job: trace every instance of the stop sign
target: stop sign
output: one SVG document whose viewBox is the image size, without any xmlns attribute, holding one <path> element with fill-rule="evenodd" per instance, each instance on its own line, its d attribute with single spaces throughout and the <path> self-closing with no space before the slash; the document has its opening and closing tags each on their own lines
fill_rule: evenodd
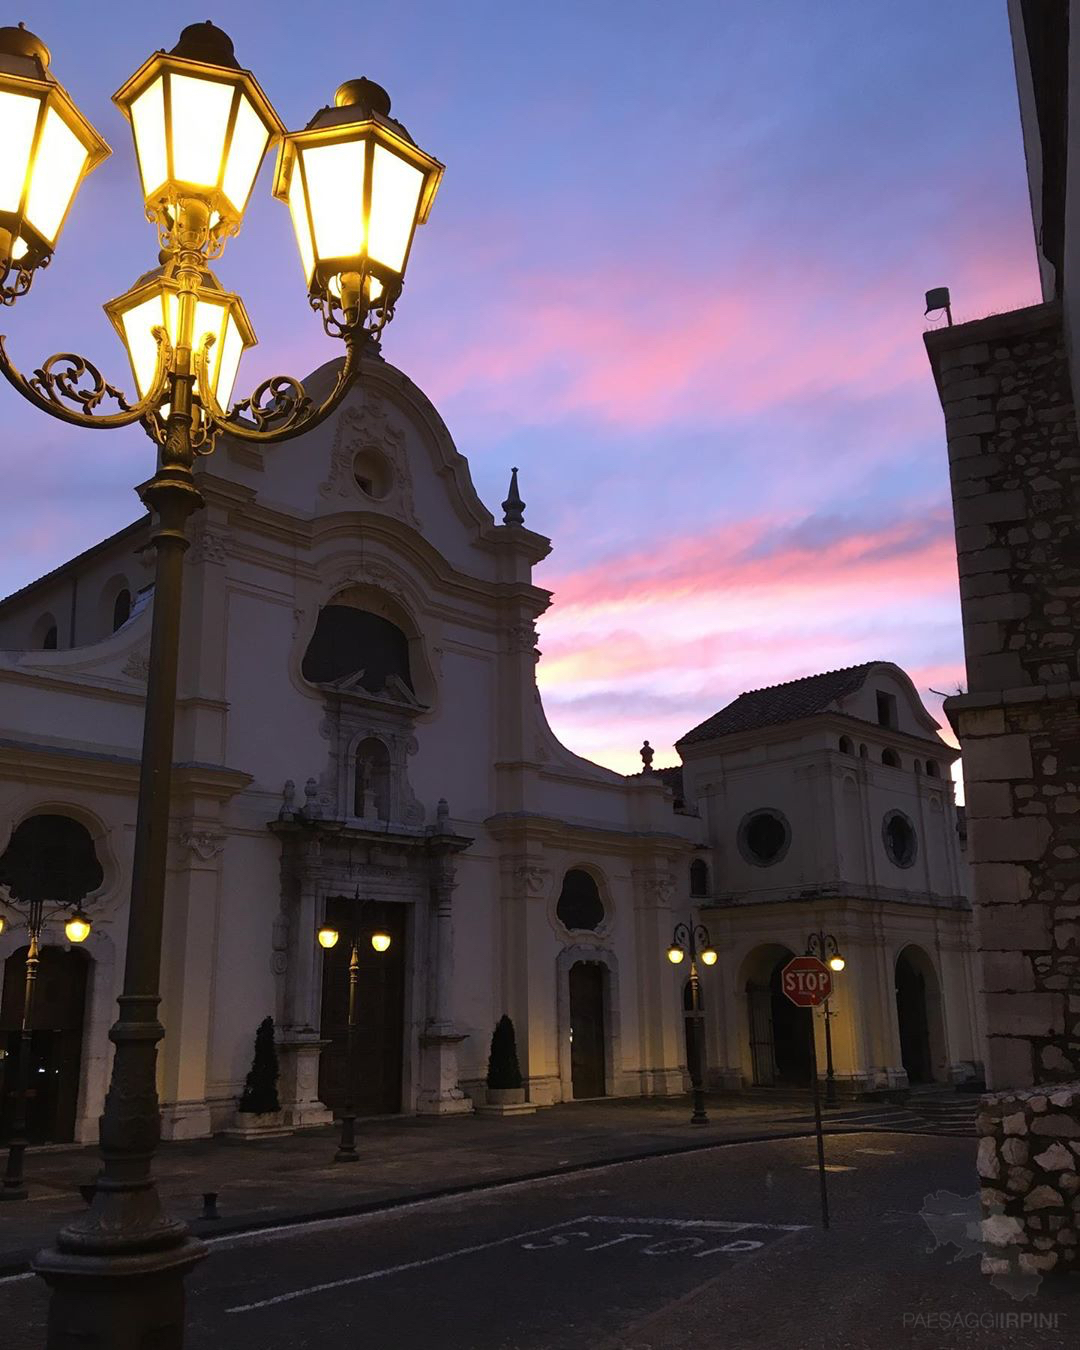
<svg viewBox="0 0 1080 1350">
<path fill-rule="evenodd" d="M 814 955 L 795 956 L 783 969 L 781 976 L 782 990 L 789 1000 L 801 1007 L 815 1007 L 831 996 L 832 984 L 830 969 Z"/>
</svg>

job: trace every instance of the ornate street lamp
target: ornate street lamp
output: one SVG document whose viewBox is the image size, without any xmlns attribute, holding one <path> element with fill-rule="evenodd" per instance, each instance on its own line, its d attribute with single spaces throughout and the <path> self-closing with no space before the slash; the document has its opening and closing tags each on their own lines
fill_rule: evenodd
<svg viewBox="0 0 1080 1350">
<path fill-rule="evenodd" d="M 22 1200 L 27 1196 L 24 1172 L 25 1153 L 28 1146 L 28 1128 L 27 1109 L 32 1038 L 34 996 L 41 949 L 41 940 L 47 925 L 67 910 L 69 914 L 64 926 L 65 935 L 72 944 L 79 944 L 89 936 L 93 924 L 78 906 L 74 910 L 68 902 L 50 902 L 40 898 L 23 898 L 13 894 L 1 903 L 19 915 L 25 924 L 28 938 L 20 1028 L 12 1127 L 0 1200 Z M 0 934 L 6 926 L 5 916 L 0 912 Z"/>
<path fill-rule="evenodd" d="M 708 1119 L 705 1108 L 704 1074 L 705 1047 L 704 1042 L 703 1007 L 697 963 L 699 957 L 704 965 L 711 967 L 717 962 L 718 954 L 711 944 L 708 932 L 704 925 L 680 923 L 675 927 L 671 944 L 667 950 L 667 956 L 672 965 L 678 965 L 689 955 L 690 1008 L 686 1012 L 686 1023 L 690 1053 L 689 1069 L 693 1094 L 693 1105 L 691 1124 L 708 1124 Z"/>
<path fill-rule="evenodd" d="M 71 425 L 96 429 L 141 423 L 157 447 L 157 472 L 136 490 L 151 513 L 156 554 L 152 629 L 123 992 L 115 1026 L 112 1080 L 101 1120 L 102 1172 L 89 1213 L 60 1230 L 55 1247 L 39 1255 L 35 1267 L 53 1287 L 47 1346 L 115 1345 L 157 1340 L 178 1348 L 183 1338 L 183 1275 L 206 1250 L 162 1210 L 150 1167 L 161 1127 L 155 1081 L 156 1047 L 163 1033 L 157 1018 L 183 559 L 188 517 L 203 505 L 192 471 L 195 455 L 211 453 L 220 435 L 267 444 L 306 433 L 332 414 L 354 384 L 365 352 L 373 352 L 400 291 L 415 226 L 426 219 L 442 170 L 389 115 L 389 97 L 367 80 L 341 86 L 335 110 L 323 109 L 306 131 L 287 134 L 252 74 L 238 66 L 228 36 L 208 22 L 185 28 L 175 49 L 151 56 L 114 97 L 131 124 L 147 216 L 157 227 L 161 266 L 105 308 L 132 362 L 138 397 L 129 401 L 88 359 L 69 353 L 54 354 L 28 377 L 16 370 L 0 337 L 0 372 L 30 403 Z M 24 29 L 0 30 L 0 298 L 11 304 L 48 259 L 79 182 L 108 149 L 50 75 L 47 48 Z M 208 266 L 239 228 L 265 151 L 283 136 L 277 184 L 294 214 L 311 303 L 346 350 L 333 389 L 317 406 L 294 377 L 275 376 L 226 411 L 240 356 L 256 340 L 240 299 L 222 288 Z"/>
<path fill-rule="evenodd" d="M 358 1111 L 356 1099 L 358 1032 L 359 933 L 355 928 L 351 940 L 351 951 L 348 972 L 349 983 L 346 1064 L 346 1102 L 341 1121 L 341 1132 L 339 1146 L 334 1161 L 357 1161 L 358 1155 L 355 1145 L 355 1122 Z M 331 949 L 338 943 L 340 932 L 329 924 L 324 924 L 317 932 L 318 943 L 325 949 Z M 391 945 L 391 936 L 379 928 L 370 934 L 371 947 L 378 953 L 384 953 Z M 357 887 L 355 898 L 356 912 L 353 923 L 358 924 L 363 903 Z"/>
<path fill-rule="evenodd" d="M 846 962 L 841 953 L 835 936 L 819 930 L 810 934 L 807 939 L 806 954 L 816 956 L 827 964 L 832 971 L 838 973 L 845 968 Z M 831 1026 L 831 1018 L 835 1015 L 830 1008 L 830 1000 L 826 998 L 823 1005 L 823 1013 L 825 1026 L 826 1066 L 826 1081 L 825 1102 L 826 1106 L 833 1106 L 837 1103 L 832 1049 Z"/>
</svg>

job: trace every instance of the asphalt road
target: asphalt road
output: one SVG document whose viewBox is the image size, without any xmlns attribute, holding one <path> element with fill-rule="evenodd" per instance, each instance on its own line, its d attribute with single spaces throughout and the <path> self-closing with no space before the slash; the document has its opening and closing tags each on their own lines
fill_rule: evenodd
<svg viewBox="0 0 1080 1350">
<path fill-rule="evenodd" d="M 365 1216 L 223 1238 L 189 1279 L 189 1350 L 337 1350 L 672 1350 L 720 1347 L 743 1350 L 1001 1346 L 1057 1350 L 1080 1345 L 1080 1278 L 1046 1281 L 1036 1290 L 997 1289 L 980 1272 L 974 1245 L 964 1237 L 975 1190 L 971 1141 L 920 1136 L 861 1134 L 827 1139 L 832 1228 L 821 1231 L 813 1140 L 774 1141 L 620 1164 L 543 1182 L 525 1183 Z M 0 1323 L 19 1350 L 43 1345 L 45 1291 L 33 1277 L 0 1282 Z"/>
</svg>

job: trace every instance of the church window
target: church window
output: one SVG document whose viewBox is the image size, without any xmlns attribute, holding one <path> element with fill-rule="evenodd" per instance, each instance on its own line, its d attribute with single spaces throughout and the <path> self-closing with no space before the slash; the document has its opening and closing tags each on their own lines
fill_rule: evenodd
<svg viewBox="0 0 1080 1350">
<path fill-rule="evenodd" d="M 132 604 L 130 591 L 125 588 L 120 590 L 114 600 L 112 620 L 112 630 L 115 632 L 127 622 L 131 613 Z"/>
<path fill-rule="evenodd" d="M 58 646 L 58 632 L 55 623 L 46 629 L 42 642 L 42 650 L 56 650 Z"/>
<path fill-rule="evenodd" d="M 604 919 L 604 907 L 595 878 L 583 869 L 569 869 L 564 877 L 562 888 L 556 908 L 557 917 L 566 929 L 573 931 L 595 931 Z"/>
<path fill-rule="evenodd" d="M 755 866 L 768 866 L 779 862 L 787 853 L 791 840 L 790 826 L 784 814 L 774 809 L 760 809 L 747 814 L 740 824 L 737 842 L 743 857 Z"/>
<path fill-rule="evenodd" d="M 694 859 L 690 865 L 690 896 L 695 897 L 707 897 L 709 893 L 709 871 L 707 863 L 702 859 Z"/>
<path fill-rule="evenodd" d="M 102 884 L 103 872 L 97 857 L 93 840 L 85 826 L 70 817 L 53 814 L 30 816 L 16 828 L 0 860 L 0 884 L 8 887 L 13 897 L 26 901 L 38 899 L 53 901 L 63 905 L 74 905 Z"/>
<path fill-rule="evenodd" d="M 847 736 L 841 736 L 839 739 L 839 750 L 841 754 L 854 755 L 854 748 L 852 740 Z"/>
<path fill-rule="evenodd" d="M 928 759 L 926 763 L 926 772 L 929 777 L 938 778 L 941 776 L 940 767 L 936 760 Z"/>
<path fill-rule="evenodd" d="M 388 494 L 392 485 L 392 471 L 385 457 L 378 451 L 373 448 L 366 448 L 358 452 L 353 461 L 353 470 L 355 481 L 365 495 L 377 500 L 385 498 Z"/>
<path fill-rule="evenodd" d="M 390 820 L 390 765 L 388 749 L 378 738 L 367 738 L 361 742 L 356 751 L 354 771 L 354 816 L 364 819 Z"/>
<path fill-rule="evenodd" d="M 901 768 L 901 763 L 900 757 L 896 751 L 890 748 L 888 748 L 882 751 L 881 760 L 882 764 L 890 767 Z"/>
<path fill-rule="evenodd" d="M 313 683 L 331 683 L 359 674 L 359 683 L 368 693 L 380 693 L 386 689 L 388 680 L 399 679 L 410 692 L 413 688 L 410 669 L 408 637 L 399 627 L 381 616 L 349 606 L 331 604 L 322 609 L 301 666 L 303 677 Z"/>
<path fill-rule="evenodd" d="M 898 725 L 897 718 L 897 700 L 895 695 L 880 690 L 876 692 L 877 712 L 878 725 L 892 729 L 896 729 Z"/>
<path fill-rule="evenodd" d="M 896 866 L 904 868 L 912 866 L 915 861 L 917 852 L 917 838 L 913 822 L 900 810 L 893 810 L 886 813 L 882 826 L 884 845 L 888 857 Z"/>
</svg>

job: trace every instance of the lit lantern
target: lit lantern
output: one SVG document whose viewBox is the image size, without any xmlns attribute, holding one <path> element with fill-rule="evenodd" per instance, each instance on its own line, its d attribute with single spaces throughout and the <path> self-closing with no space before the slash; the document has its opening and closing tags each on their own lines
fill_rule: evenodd
<svg viewBox="0 0 1080 1350">
<path fill-rule="evenodd" d="M 337 90 L 334 107 L 321 110 L 305 130 L 286 134 L 281 142 L 273 194 L 289 206 L 310 296 L 340 307 L 351 323 L 376 309 L 385 323 L 401 290 L 415 228 L 427 220 L 444 167 L 417 147 L 404 127 L 390 116 L 390 98 L 380 86 L 364 78 L 347 82 Z"/>
<path fill-rule="evenodd" d="M 329 925 L 324 925 L 318 931 L 318 940 L 321 946 L 326 949 L 333 948 L 337 943 L 339 939 L 339 931 Z"/>
<path fill-rule="evenodd" d="M 828 963 L 829 967 L 835 972 L 840 972 L 844 970 L 846 963 L 845 958 L 838 953 L 829 958 Z"/>
<path fill-rule="evenodd" d="M 379 953 L 385 952 L 391 946 L 391 937 L 386 932 L 378 931 L 371 935 L 371 944 L 374 950 Z"/>
<path fill-rule="evenodd" d="M 260 165 L 268 147 L 285 129 L 253 75 L 236 63 L 230 38 L 210 22 L 186 26 L 174 50 L 153 54 L 114 96 L 114 100 L 131 122 L 147 214 L 170 231 L 184 208 L 198 207 L 202 227 L 223 236 L 238 231 Z"/>
<path fill-rule="evenodd" d="M 180 344 L 178 331 L 180 282 L 175 278 L 179 264 L 174 260 L 142 276 L 131 290 L 103 306 L 127 350 L 140 396 L 144 397 L 152 388 L 159 353 L 152 329 L 163 326 L 174 348 Z M 196 299 L 191 345 L 193 357 L 209 333 L 214 339 L 208 351 L 208 370 L 211 388 L 219 404 L 228 405 L 241 354 L 257 342 L 241 298 L 224 290 L 211 271 L 204 269 Z"/>
<path fill-rule="evenodd" d="M 710 967 L 716 964 L 718 958 L 718 954 L 716 950 L 708 946 L 701 951 L 701 957 L 703 964 Z"/>
<path fill-rule="evenodd" d="M 51 255 L 80 183 L 95 166 L 110 154 L 109 148 L 76 107 L 65 90 L 47 73 L 51 55 L 43 43 L 21 26 L 0 28 L 0 269 L 13 264 L 29 272 Z"/>
<path fill-rule="evenodd" d="M 75 910 L 65 924 L 65 933 L 69 941 L 74 944 L 78 944 L 82 942 L 89 936 L 92 926 L 90 919 L 79 910 Z"/>
<path fill-rule="evenodd" d="M 679 964 L 684 960 L 685 952 L 683 948 L 676 944 L 672 944 L 667 950 L 667 956 L 670 962 L 675 965 Z"/>
</svg>

